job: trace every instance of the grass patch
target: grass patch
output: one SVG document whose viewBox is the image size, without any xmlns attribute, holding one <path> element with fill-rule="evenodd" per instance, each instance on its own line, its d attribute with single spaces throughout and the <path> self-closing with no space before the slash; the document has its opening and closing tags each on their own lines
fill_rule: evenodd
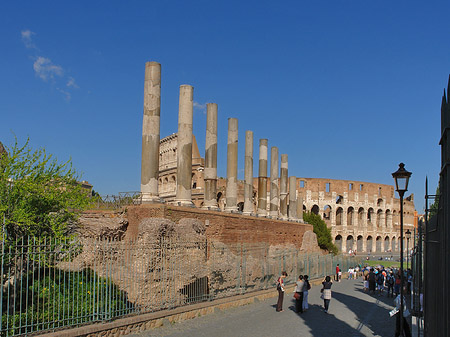
<svg viewBox="0 0 450 337">
<path fill-rule="evenodd" d="M 400 267 L 400 262 L 394 261 L 376 260 L 369 260 L 365 262 L 370 266 L 375 267 L 379 265 L 383 265 L 384 267 L 393 268 L 391 267 L 398 268 Z M 406 263 L 404 263 L 404 268 L 406 268 Z"/>
</svg>

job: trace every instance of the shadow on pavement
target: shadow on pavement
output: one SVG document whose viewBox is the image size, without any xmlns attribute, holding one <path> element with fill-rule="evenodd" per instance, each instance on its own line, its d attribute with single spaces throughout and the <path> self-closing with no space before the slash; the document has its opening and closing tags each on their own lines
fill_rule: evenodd
<svg viewBox="0 0 450 337">
<path fill-rule="evenodd" d="M 334 291 L 332 295 L 334 299 L 342 303 L 355 314 L 359 322 L 359 326 L 366 326 L 376 335 L 384 336 L 387 329 L 394 333 L 395 329 L 395 323 L 394 319 L 390 318 L 389 313 L 390 310 L 378 304 L 379 301 L 386 304 L 392 306 L 392 299 L 376 295 L 372 295 L 377 301 L 377 303 L 369 302 L 366 301 L 357 297 Z"/>
<path fill-rule="evenodd" d="M 314 304 L 309 304 L 309 309 L 305 312 L 298 316 L 303 319 L 305 324 L 310 330 L 309 332 L 314 336 L 322 337 L 323 336 L 363 336 L 362 333 L 345 322 L 337 318 L 333 313 L 333 300 L 331 300 L 328 314 L 324 312 L 323 306 L 318 305 Z M 330 335 L 330 328 L 334 331 Z"/>
</svg>

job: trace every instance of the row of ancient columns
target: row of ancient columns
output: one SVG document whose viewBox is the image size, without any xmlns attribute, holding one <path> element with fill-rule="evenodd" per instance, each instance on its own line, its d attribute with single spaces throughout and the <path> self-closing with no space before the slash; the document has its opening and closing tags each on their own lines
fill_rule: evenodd
<svg viewBox="0 0 450 337">
<path fill-rule="evenodd" d="M 141 188 L 142 202 L 161 202 L 158 192 L 160 128 L 160 109 L 161 65 L 156 62 L 147 62 L 145 71 L 144 104 L 142 143 Z M 289 220 L 301 220 L 303 209 L 303 200 L 296 196 L 296 190 L 297 181 L 296 177 L 288 177 L 288 154 L 281 154 L 281 170 L 279 179 L 278 174 L 278 147 L 271 147 L 270 186 L 270 199 L 269 212 L 267 212 L 267 181 L 268 139 L 259 139 L 259 159 L 258 202 L 256 215 Z M 193 206 L 191 197 L 193 122 L 193 87 L 189 85 L 180 85 L 177 156 L 177 182 L 175 204 L 183 206 Z M 207 103 L 207 110 L 204 179 L 205 183 L 204 196 L 204 209 L 219 210 L 216 197 L 217 187 L 217 122 L 218 108 L 216 103 Z M 228 123 L 227 160 L 226 212 L 237 212 L 238 186 L 238 119 L 229 117 Z M 253 194 L 253 131 L 246 131 L 245 140 L 244 206 L 243 213 L 249 215 L 254 214 L 252 198 Z"/>
</svg>

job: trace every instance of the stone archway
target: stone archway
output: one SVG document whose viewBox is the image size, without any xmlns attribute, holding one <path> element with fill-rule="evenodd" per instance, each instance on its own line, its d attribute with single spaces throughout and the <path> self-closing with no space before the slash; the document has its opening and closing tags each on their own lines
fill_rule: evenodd
<svg viewBox="0 0 450 337">
<path fill-rule="evenodd" d="M 364 224 L 364 208 L 362 207 L 361 206 L 358 210 L 358 226 L 362 227 Z"/>
<path fill-rule="evenodd" d="M 392 252 L 396 252 L 397 250 L 396 241 L 396 237 L 394 236 L 391 241 Z"/>
<path fill-rule="evenodd" d="M 339 251 L 340 252 L 342 252 L 342 237 L 341 235 L 337 235 L 335 238 L 335 244 Z"/>
<path fill-rule="evenodd" d="M 339 207 L 336 212 L 336 226 L 340 226 L 343 225 L 343 211 L 342 207 Z"/>
<path fill-rule="evenodd" d="M 366 243 L 366 251 L 369 253 L 371 253 L 373 249 L 373 240 L 372 236 L 369 235 L 367 238 Z"/>
<path fill-rule="evenodd" d="M 390 241 L 388 236 L 386 236 L 384 240 L 384 251 L 386 252 L 390 250 Z"/>
<path fill-rule="evenodd" d="M 319 209 L 318 205 L 313 205 L 313 207 L 311 209 L 311 213 L 313 213 L 317 215 L 319 214 Z"/>
<path fill-rule="evenodd" d="M 347 226 L 352 226 L 353 224 L 354 213 L 354 209 L 353 207 L 349 207 L 347 211 Z"/>
<path fill-rule="evenodd" d="M 356 247 L 357 252 L 363 252 L 363 236 L 359 235 L 357 238 L 357 249 Z"/>
<path fill-rule="evenodd" d="M 382 227 L 383 226 L 382 217 L 383 212 L 380 208 L 377 212 L 377 225 L 378 227 Z"/>
<path fill-rule="evenodd" d="M 377 236 L 376 241 L 376 252 L 382 252 L 382 240 L 381 236 Z"/>
<path fill-rule="evenodd" d="M 350 251 L 348 250 L 353 250 L 353 244 L 354 240 L 352 235 L 348 235 L 350 236 L 347 236 L 346 243 L 346 252 Z"/>
</svg>

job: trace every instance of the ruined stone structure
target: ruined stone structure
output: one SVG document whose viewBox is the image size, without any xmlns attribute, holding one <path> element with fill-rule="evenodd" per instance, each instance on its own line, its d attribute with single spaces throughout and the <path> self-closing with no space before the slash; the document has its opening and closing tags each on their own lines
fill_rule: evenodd
<svg viewBox="0 0 450 337">
<path fill-rule="evenodd" d="M 278 147 L 271 146 L 270 171 L 270 182 L 267 178 L 268 154 L 268 139 L 259 139 L 259 170 L 258 178 L 253 178 L 253 132 L 247 131 L 245 142 L 245 182 L 238 180 L 238 119 L 228 118 L 227 165 L 227 179 L 217 178 L 217 104 L 211 103 L 207 104 L 206 147 L 205 151 L 206 163 L 202 158 L 192 133 L 193 125 L 193 87 L 189 85 L 180 85 L 180 93 L 178 123 L 178 132 L 159 141 L 160 65 L 155 62 L 148 62 L 146 66 L 146 76 L 145 89 L 141 189 L 143 203 L 161 200 L 180 206 L 194 206 L 209 210 L 222 210 L 230 213 L 243 212 L 247 215 L 254 215 L 298 222 L 302 222 L 303 211 L 309 211 L 320 215 L 326 222 L 339 249 L 343 251 L 374 252 L 398 251 L 399 223 L 399 200 L 394 198 L 394 186 L 354 181 L 308 178 L 296 178 L 288 176 L 288 154 L 282 154 L 280 160 Z M 413 194 L 405 199 L 404 229 L 414 229 L 414 211 Z M 159 160 L 158 186 L 154 186 L 155 172 L 154 167 Z M 155 149 L 159 149 L 160 156 L 155 159 Z"/>
<path fill-rule="evenodd" d="M 302 211 L 309 211 L 320 215 L 331 229 L 333 239 L 338 248 L 347 252 L 351 250 L 359 252 L 395 252 L 399 250 L 399 199 L 395 198 L 393 186 L 381 184 L 356 181 L 312 178 L 300 178 L 290 177 L 287 209 L 290 220 L 297 220 L 302 218 Z M 168 202 L 172 201 L 175 195 L 176 166 L 176 133 L 161 140 L 160 173 L 159 185 L 160 196 Z M 201 157 L 194 136 L 192 175 L 193 201 L 197 207 L 202 207 L 204 200 L 204 161 Z M 413 231 L 414 225 L 414 196 L 412 195 L 404 199 L 404 228 Z M 218 178 L 216 199 L 221 210 L 225 210 L 226 182 L 225 178 Z M 237 188 L 237 202 L 239 210 L 243 211 L 245 196 L 245 181 L 238 181 Z M 258 178 L 253 178 L 252 198 L 253 212 L 257 213 Z M 266 214 L 269 214 L 270 200 L 269 191 L 270 187 L 266 177 L 263 177 L 266 184 Z M 290 205 L 297 203 L 301 205 L 292 212 Z M 285 195 L 284 187 L 279 186 L 280 194 Z M 295 194 L 289 193 L 293 186 L 297 186 Z M 287 170 L 286 158 L 282 158 L 282 163 Z M 280 212 L 279 217 L 284 218 Z"/>
</svg>

